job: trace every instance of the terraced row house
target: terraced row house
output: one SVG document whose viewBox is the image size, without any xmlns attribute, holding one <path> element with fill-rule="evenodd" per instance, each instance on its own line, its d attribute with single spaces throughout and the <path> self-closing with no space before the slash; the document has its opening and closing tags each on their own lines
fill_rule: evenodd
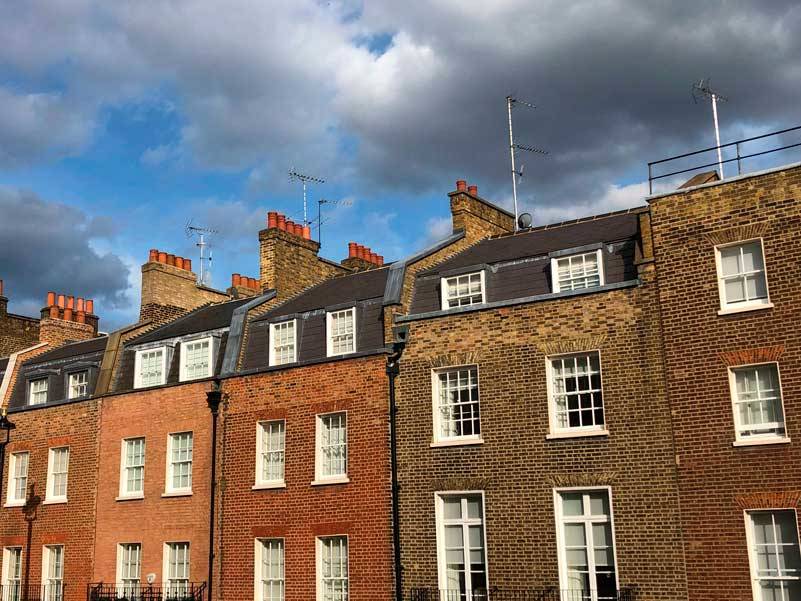
<svg viewBox="0 0 801 601">
<path fill-rule="evenodd" d="M 3 461 L 0 530 L 2 600 L 209 599 L 269 601 L 709 600 L 789 601 L 801 598 L 801 568 L 796 511 L 801 498 L 796 440 L 801 422 L 798 316 L 801 213 L 801 165 L 724 180 L 704 175 L 635 209 L 516 231 L 513 216 L 480 197 L 477 188 L 460 181 L 449 196 L 454 233 L 404 260 L 390 261 L 353 242 L 341 263 L 322 258 L 307 229 L 271 212 L 259 237 L 260 277 L 234 276 L 225 292 L 198 285 L 189 261 L 154 249 L 144 264 L 140 321 L 108 335 L 100 335 L 93 304 L 51 293 L 39 320 L 0 316 L 8 357 L 0 360 L 0 395 L 9 414 L 0 421 Z"/>
</svg>

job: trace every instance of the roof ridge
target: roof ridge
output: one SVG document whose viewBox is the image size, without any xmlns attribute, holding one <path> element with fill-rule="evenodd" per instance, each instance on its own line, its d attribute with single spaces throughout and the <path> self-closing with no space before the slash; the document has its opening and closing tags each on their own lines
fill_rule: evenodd
<svg viewBox="0 0 801 601">
<path fill-rule="evenodd" d="M 224 301 L 217 303 L 209 301 L 174 319 L 165 323 L 156 325 L 153 327 L 142 332 L 124 343 L 124 345 L 134 344 L 136 340 L 153 333 L 159 330 L 183 321 L 194 315 L 201 310 L 211 306 L 224 304 L 231 301 Z M 235 299 L 239 301 L 243 299 Z"/>
<path fill-rule="evenodd" d="M 603 213 L 561 221 L 529 228 L 516 232 L 501 234 L 484 239 L 483 240 L 505 238 L 503 237 L 523 235 L 540 231 L 546 231 L 552 229 L 589 222 L 616 216 L 634 213 L 647 212 L 649 206 L 645 205 L 639 205 L 639 206 Z"/>
</svg>

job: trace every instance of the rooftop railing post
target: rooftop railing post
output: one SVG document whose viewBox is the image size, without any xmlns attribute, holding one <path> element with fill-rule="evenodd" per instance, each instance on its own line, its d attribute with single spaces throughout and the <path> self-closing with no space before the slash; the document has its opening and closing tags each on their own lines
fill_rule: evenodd
<svg viewBox="0 0 801 601">
<path fill-rule="evenodd" d="M 736 142 L 736 154 L 738 171 L 738 175 L 742 174 L 741 162 L 740 149 L 740 141 Z"/>
<path fill-rule="evenodd" d="M 649 195 L 653 193 L 652 186 L 652 181 L 653 183 L 652 176 L 652 165 L 649 161 L 648 166 L 648 175 L 649 191 Z"/>
</svg>

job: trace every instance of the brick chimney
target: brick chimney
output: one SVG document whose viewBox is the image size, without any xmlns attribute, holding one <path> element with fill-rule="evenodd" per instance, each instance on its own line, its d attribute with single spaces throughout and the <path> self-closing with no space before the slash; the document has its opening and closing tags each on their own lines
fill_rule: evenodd
<svg viewBox="0 0 801 601">
<path fill-rule="evenodd" d="M 4 317 L 7 313 L 8 298 L 4 294 L 4 283 L 2 279 L 0 279 L 0 318 Z"/>
<path fill-rule="evenodd" d="M 4 281 L 0 278 L 0 357 L 6 357 L 13 353 L 36 344 L 39 340 L 39 319 L 12 314 L 7 312 L 8 299 L 5 295 Z"/>
<path fill-rule="evenodd" d="M 150 320 L 156 323 L 165 323 L 206 303 L 226 301 L 229 297 L 226 293 L 198 285 L 196 276 L 192 271 L 192 260 L 151 248 L 147 262 L 142 267 L 142 285 L 140 315 L 140 320 Z"/>
<path fill-rule="evenodd" d="M 255 278 L 253 278 L 236 273 L 231 275 L 231 286 L 227 292 L 231 297 L 236 298 L 252 297 L 258 295 L 260 292 L 260 288 L 259 281 Z"/>
<path fill-rule="evenodd" d="M 453 231 L 464 230 L 468 239 L 475 240 L 498 234 L 514 232 L 514 215 L 482 198 L 478 194 L 478 187 L 474 185 L 468 185 L 465 180 L 457 180 L 456 185 L 456 190 L 449 193 L 453 227 Z"/>
<path fill-rule="evenodd" d="M 353 242 L 349 242 L 349 256 L 340 263 L 352 271 L 362 271 L 382 266 L 384 261 L 383 256 L 377 255 L 368 247 Z"/>
<path fill-rule="evenodd" d="M 94 313 L 94 300 L 60 294 L 50 291 L 47 295 L 46 305 L 41 309 L 41 318 L 39 324 L 39 340 L 54 346 L 59 346 L 66 343 L 90 339 L 98 335 L 99 318 Z"/>
<path fill-rule="evenodd" d="M 345 268 L 333 262 L 318 257 L 320 246 L 318 242 L 311 240 L 309 226 L 295 223 L 287 219 L 283 214 L 272 211 L 268 213 L 267 228 L 259 231 L 260 253 L 260 286 L 262 290 L 276 289 L 279 301 L 294 295 L 308 287 L 329 278 L 349 272 Z"/>
</svg>

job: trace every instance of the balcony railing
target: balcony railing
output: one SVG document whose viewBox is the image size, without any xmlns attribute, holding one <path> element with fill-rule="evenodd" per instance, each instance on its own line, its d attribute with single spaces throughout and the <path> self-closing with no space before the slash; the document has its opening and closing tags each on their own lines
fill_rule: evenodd
<svg viewBox="0 0 801 601">
<path fill-rule="evenodd" d="M 423 588 L 411 589 L 407 601 L 636 601 L 635 592 L 633 588 L 623 588 L 610 594 L 606 592 L 573 590 L 553 588 L 525 589 L 497 589 L 493 588 L 487 591 L 475 591 L 468 593 L 456 590 Z"/>
<path fill-rule="evenodd" d="M 164 586 L 155 586 L 146 584 L 106 583 L 92 583 L 87 586 L 87 601 L 205 601 L 206 582 Z"/>
<path fill-rule="evenodd" d="M 20 583 L 0 585 L 0 601 L 63 601 L 66 585 L 62 583 L 56 584 L 41 585 L 37 584 L 25 587 Z"/>
</svg>

